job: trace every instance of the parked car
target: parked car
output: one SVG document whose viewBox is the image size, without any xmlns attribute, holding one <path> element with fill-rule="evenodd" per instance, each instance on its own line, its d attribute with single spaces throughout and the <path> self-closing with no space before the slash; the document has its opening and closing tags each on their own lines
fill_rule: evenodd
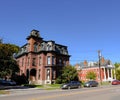
<svg viewBox="0 0 120 100">
<path fill-rule="evenodd" d="M 17 85 L 16 84 L 16 82 L 11 80 L 9 80 L 7 81 L 8 85 L 13 86 Z"/>
<path fill-rule="evenodd" d="M 0 85 L 9 86 L 15 86 L 16 84 L 16 82 L 15 81 L 7 80 L 0 80 Z"/>
<path fill-rule="evenodd" d="M 78 81 L 69 81 L 71 82 L 67 83 L 61 85 L 61 89 L 69 89 L 76 88 L 80 88 L 81 87 L 81 83 Z"/>
<path fill-rule="evenodd" d="M 120 85 L 120 81 L 118 80 L 113 80 L 111 84 L 114 85 Z"/>
<path fill-rule="evenodd" d="M 0 85 L 2 85 L 7 86 L 8 84 L 6 80 L 0 80 Z"/>
<path fill-rule="evenodd" d="M 93 80 L 94 81 L 89 81 L 85 83 L 84 82 L 84 87 L 97 87 L 98 86 L 98 82 Z"/>
</svg>

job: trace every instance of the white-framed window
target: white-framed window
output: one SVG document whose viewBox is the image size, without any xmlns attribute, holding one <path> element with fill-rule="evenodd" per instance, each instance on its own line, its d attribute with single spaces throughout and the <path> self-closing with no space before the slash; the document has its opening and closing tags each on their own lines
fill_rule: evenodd
<svg viewBox="0 0 120 100">
<path fill-rule="evenodd" d="M 50 65 L 51 63 L 50 56 L 47 56 L 47 64 Z"/>
<path fill-rule="evenodd" d="M 47 69 L 47 74 L 46 72 L 47 77 L 46 77 L 48 81 L 50 78 L 50 69 Z"/>
</svg>

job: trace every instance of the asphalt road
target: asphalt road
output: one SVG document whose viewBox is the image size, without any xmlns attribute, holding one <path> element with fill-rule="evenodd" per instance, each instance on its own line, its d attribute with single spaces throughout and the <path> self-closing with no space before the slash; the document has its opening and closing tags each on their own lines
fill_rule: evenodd
<svg viewBox="0 0 120 100">
<path fill-rule="evenodd" d="M 108 86 L 104 87 L 88 88 L 75 89 L 67 90 L 48 90 L 32 89 L 28 89 L 14 90 L 10 90 L 10 94 L 4 95 L 0 95 L 0 100 L 120 100 L 120 85 L 115 85 L 117 86 Z"/>
</svg>

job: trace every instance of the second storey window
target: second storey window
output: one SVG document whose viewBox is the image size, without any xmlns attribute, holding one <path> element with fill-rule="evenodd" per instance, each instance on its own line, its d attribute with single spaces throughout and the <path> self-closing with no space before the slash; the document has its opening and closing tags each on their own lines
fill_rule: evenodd
<svg viewBox="0 0 120 100">
<path fill-rule="evenodd" d="M 56 57 L 52 56 L 52 65 L 55 65 L 55 58 Z"/>
<path fill-rule="evenodd" d="M 63 64 L 62 63 L 62 59 L 59 59 L 59 65 Z"/>
<path fill-rule="evenodd" d="M 35 66 L 36 65 L 35 61 L 36 63 L 36 59 L 34 57 L 32 61 L 32 66 Z"/>
<path fill-rule="evenodd" d="M 41 57 L 39 57 L 39 67 L 41 64 Z"/>
<path fill-rule="evenodd" d="M 28 67 L 29 65 L 30 60 L 29 62 L 30 58 L 28 57 Z"/>
<path fill-rule="evenodd" d="M 50 61 L 50 56 L 47 56 L 47 64 L 50 65 L 51 64 Z"/>
</svg>

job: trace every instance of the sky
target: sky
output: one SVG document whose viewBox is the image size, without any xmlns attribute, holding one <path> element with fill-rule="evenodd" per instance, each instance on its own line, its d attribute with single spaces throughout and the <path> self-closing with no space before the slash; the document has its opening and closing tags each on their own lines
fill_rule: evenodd
<svg viewBox="0 0 120 100">
<path fill-rule="evenodd" d="M 70 60 L 70 64 L 75 65 L 73 64 L 79 63 L 85 60 L 90 61 L 98 61 L 98 50 L 102 51 L 101 52 L 101 55 L 106 59 L 110 59 L 113 63 L 118 62 L 120 62 L 120 45 L 119 47 L 120 41 L 120 0 L 0 0 L 0 38 L 2 38 L 4 43 L 8 43 L 15 44 L 21 47 L 23 45 L 27 43 L 26 37 L 30 34 L 31 30 L 35 29 L 40 31 L 40 36 L 46 40 L 46 41 L 50 40 L 54 40 L 57 44 L 61 44 L 67 46 L 68 48 L 69 55 L 71 55 Z"/>
</svg>

